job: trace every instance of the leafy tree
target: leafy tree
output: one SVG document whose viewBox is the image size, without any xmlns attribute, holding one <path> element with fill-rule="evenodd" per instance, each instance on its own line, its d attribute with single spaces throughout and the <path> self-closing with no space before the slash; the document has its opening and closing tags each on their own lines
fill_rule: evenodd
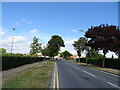
<svg viewBox="0 0 120 90">
<path fill-rule="evenodd" d="M 76 42 L 75 40 L 73 45 L 75 50 L 76 50 L 79 57 L 79 61 L 80 61 L 80 57 L 82 52 L 86 49 L 85 43 L 87 43 L 87 39 L 84 37 L 80 37 Z"/>
<path fill-rule="evenodd" d="M 73 55 L 69 52 L 67 51 L 63 51 L 65 52 L 60 53 L 60 56 L 64 58 L 65 59 L 70 57 L 71 56 Z"/>
<path fill-rule="evenodd" d="M 97 50 L 93 49 L 88 46 L 89 47 L 86 47 L 90 49 L 86 49 L 88 55 L 87 56 L 91 58 L 102 58 L 104 56 L 101 54 L 99 54 Z"/>
<path fill-rule="evenodd" d="M 111 25 L 109 26 L 108 24 L 104 25 L 105 24 L 102 24 L 98 26 L 91 26 L 91 29 L 90 27 L 86 33 L 85 32 L 85 37 L 90 38 L 90 39 L 86 45 L 92 47 L 90 48 L 94 48 L 96 50 L 103 50 L 103 55 L 104 53 L 103 58 L 104 56 L 103 60 L 102 67 L 104 67 L 105 57 L 106 53 L 110 50 L 113 50 L 114 46 L 117 46 L 117 45 L 120 46 L 118 44 L 116 45 L 115 42 L 118 41 L 118 37 L 120 37 L 120 32 L 117 26 Z M 117 50 L 115 49 L 114 49 L 115 51 Z"/>
<path fill-rule="evenodd" d="M 6 53 L 6 49 L 4 48 L 0 48 L 0 53 Z"/>
<path fill-rule="evenodd" d="M 42 49 L 42 54 L 45 56 L 49 56 L 50 54 L 50 52 L 48 46 L 46 48 Z"/>
<path fill-rule="evenodd" d="M 59 36 L 57 35 L 53 35 L 49 41 L 48 41 L 49 55 L 49 56 L 54 58 L 54 56 L 55 56 L 59 53 L 60 47 L 65 47 L 63 39 Z"/>
<path fill-rule="evenodd" d="M 30 53 L 31 55 L 35 55 L 41 51 L 41 43 L 37 42 L 40 40 L 36 37 L 35 38 L 34 36 L 33 41 L 30 46 L 31 48 Z"/>
</svg>

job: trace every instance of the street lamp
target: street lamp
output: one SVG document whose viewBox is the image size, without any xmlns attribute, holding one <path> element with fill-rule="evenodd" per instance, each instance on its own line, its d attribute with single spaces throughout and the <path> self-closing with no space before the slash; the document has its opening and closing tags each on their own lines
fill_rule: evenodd
<svg viewBox="0 0 120 90">
<path fill-rule="evenodd" d="M 11 48 L 11 52 L 12 54 L 13 47 L 14 37 L 14 33 L 15 29 L 13 27 L 13 32 L 12 41 Z"/>
</svg>

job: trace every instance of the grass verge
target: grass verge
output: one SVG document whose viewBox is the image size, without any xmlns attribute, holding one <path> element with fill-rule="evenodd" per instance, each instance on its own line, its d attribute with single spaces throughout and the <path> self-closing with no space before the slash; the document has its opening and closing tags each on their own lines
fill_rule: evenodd
<svg viewBox="0 0 120 90">
<path fill-rule="evenodd" d="M 15 73 L 7 76 L 4 76 L 2 79 L 2 88 L 48 88 L 48 86 L 51 74 L 51 71 L 53 67 L 54 63 L 54 61 L 46 61 L 45 64 L 40 65 L 32 67 L 32 68 L 27 69 L 20 72 Z"/>
</svg>

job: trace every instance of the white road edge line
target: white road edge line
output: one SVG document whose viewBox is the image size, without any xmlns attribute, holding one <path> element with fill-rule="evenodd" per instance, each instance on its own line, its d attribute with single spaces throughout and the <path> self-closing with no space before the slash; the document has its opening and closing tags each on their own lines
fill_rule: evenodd
<svg viewBox="0 0 120 90">
<path fill-rule="evenodd" d="M 106 82 L 109 84 L 115 87 L 120 89 L 120 87 L 109 82 Z"/>
<path fill-rule="evenodd" d="M 78 67 L 74 66 L 73 65 L 74 68 L 79 69 Z"/>
<path fill-rule="evenodd" d="M 113 76 L 120 77 L 120 76 L 110 73 L 103 71 L 92 68 L 91 69 L 101 72 L 112 75 Z"/>
<path fill-rule="evenodd" d="M 56 63 L 56 67 L 57 77 L 57 89 L 59 90 L 59 84 L 58 73 L 57 65 Z"/>
<path fill-rule="evenodd" d="M 84 72 L 94 77 L 96 76 L 84 70 L 81 70 Z"/>
<path fill-rule="evenodd" d="M 54 77 L 53 84 L 53 88 L 55 88 L 55 68 L 56 64 L 54 67 Z"/>
</svg>

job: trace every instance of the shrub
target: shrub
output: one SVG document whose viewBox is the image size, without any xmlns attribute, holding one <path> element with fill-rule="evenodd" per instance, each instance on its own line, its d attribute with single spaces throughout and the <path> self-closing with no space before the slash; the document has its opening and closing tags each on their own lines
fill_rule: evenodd
<svg viewBox="0 0 120 90">
<path fill-rule="evenodd" d="M 2 56 L 2 70 L 5 70 L 17 67 L 23 65 L 32 63 L 40 61 L 43 61 L 43 57 L 34 57 L 20 56 Z"/>
<path fill-rule="evenodd" d="M 106 58 L 105 61 L 105 67 L 109 68 L 118 69 L 120 70 L 120 66 L 119 68 L 120 63 L 120 59 L 118 59 Z M 100 58 L 87 58 L 88 62 L 88 63 L 100 66 L 102 66 L 102 60 L 104 59 Z M 82 58 L 79 60 L 83 63 L 86 63 L 86 58 Z M 77 59 L 78 61 L 78 58 Z"/>
</svg>

